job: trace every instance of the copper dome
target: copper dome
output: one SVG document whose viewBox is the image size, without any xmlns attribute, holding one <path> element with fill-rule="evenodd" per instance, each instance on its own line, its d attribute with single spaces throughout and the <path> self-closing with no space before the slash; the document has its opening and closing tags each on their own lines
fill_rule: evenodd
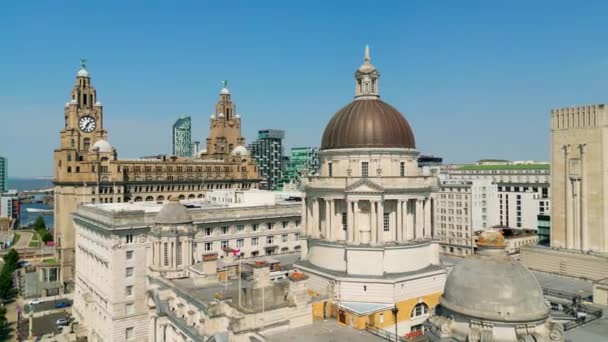
<svg viewBox="0 0 608 342">
<path fill-rule="evenodd" d="M 355 100 L 341 109 L 335 114 L 326 127 L 323 136 L 321 150 L 349 148 L 415 148 L 415 140 L 411 127 L 399 111 L 381 100 L 372 98 Z"/>
</svg>

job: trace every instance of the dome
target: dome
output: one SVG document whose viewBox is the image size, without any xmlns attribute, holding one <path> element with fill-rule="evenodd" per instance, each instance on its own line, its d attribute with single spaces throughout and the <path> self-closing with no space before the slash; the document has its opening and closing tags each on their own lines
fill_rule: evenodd
<svg viewBox="0 0 608 342">
<path fill-rule="evenodd" d="M 480 319 L 508 322 L 521 322 L 543 320 L 549 317 L 550 311 L 546 304 L 541 286 L 531 272 L 521 264 L 507 255 L 504 250 L 504 239 L 499 232 L 489 231 L 481 234 L 478 254 L 466 259 L 455 266 L 448 277 L 445 286 L 444 293 L 440 301 L 441 307 L 463 315 Z"/>
<path fill-rule="evenodd" d="M 97 107 L 101 107 L 102 105 L 103 104 L 99 101 L 96 101 L 95 106 Z"/>
<path fill-rule="evenodd" d="M 241 118 L 240 114 L 236 114 L 235 117 L 236 119 L 240 119 Z"/>
<path fill-rule="evenodd" d="M 226 116 L 222 113 L 218 113 L 218 118 L 219 118 Z"/>
<path fill-rule="evenodd" d="M 220 94 L 230 94 L 229 91 L 226 87 L 225 87 L 221 89 Z"/>
<path fill-rule="evenodd" d="M 249 151 L 243 146 L 241 145 L 236 147 L 235 147 L 231 153 L 233 155 L 239 155 L 243 156 L 250 155 Z"/>
<path fill-rule="evenodd" d="M 210 118 L 213 119 L 217 118 L 216 117 L 216 115 L 215 114 L 211 114 Z"/>
<path fill-rule="evenodd" d="M 85 69 L 83 68 L 79 70 L 77 74 L 78 77 L 88 77 L 89 75 L 88 71 Z"/>
<path fill-rule="evenodd" d="M 111 144 L 107 141 L 103 139 L 99 140 L 92 146 L 91 150 L 93 151 L 97 151 L 101 153 L 109 153 L 113 152 L 113 148 Z"/>
<path fill-rule="evenodd" d="M 155 219 L 155 223 L 160 224 L 181 224 L 192 223 L 192 218 L 187 208 L 183 205 L 174 197 L 170 197 L 169 201 L 162 207 Z"/>
<path fill-rule="evenodd" d="M 326 127 L 323 135 L 321 147 L 322 150 L 333 149 L 356 148 L 415 148 L 415 139 L 410 125 L 398 110 L 379 99 L 370 98 L 355 100 L 341 109 L 335 114 Z"/>
</svg>

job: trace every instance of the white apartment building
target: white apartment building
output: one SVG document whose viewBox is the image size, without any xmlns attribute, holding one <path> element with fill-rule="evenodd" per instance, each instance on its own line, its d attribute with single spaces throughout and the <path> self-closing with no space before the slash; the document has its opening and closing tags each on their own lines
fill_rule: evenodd
<svg viewBox="0 0 608 342">
<path fill-rule="evenodd" d="M 247 205 L 243 202 L 236 205 L 184 201 L 191 217 L 188 225 L 170 225 L 171 222 L 157 222 L 156 218 L 163 205 L 148 202 L 81 205 L 74 215 L 76 234 L 76 275 L 73 310 L 75 317 L 87 327 L 89 341 L 146 341 L 150 330 L 149 307 L 150 272 L 162 277 L 173 278 L 187 277 L 191 270 L 186 267 L 210 258 L 220 261 L 232 259 L 230 249 L 240 249 L 244 258 L 300 251 L 301 202 L 278 201 L 272 205 Z M 162 223 L 169 223 L 168 227 L 158 227 Z"/>
<path fill-rule="evenodd" d="M 497 187 L 495 183 L 488 179 L 465 180 L 461 179 L 444 179 L 440 181 L 439 190 L 433 193 L 434 203 L 434 236 L 440 243 L 442 253 L 462 256 L 472 254 L 474 246 L 472 237 L 474 232 L 487 229 L 497 223 Z"/>
</svg>

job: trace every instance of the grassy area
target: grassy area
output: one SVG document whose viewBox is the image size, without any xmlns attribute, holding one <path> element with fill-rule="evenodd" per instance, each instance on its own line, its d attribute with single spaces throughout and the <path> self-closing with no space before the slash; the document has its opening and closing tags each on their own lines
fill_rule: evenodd
<svg viewBox="0 0 608 342">
<path fill-rule="evenodd" d="M 38 241 L 30 241 L 29 245 L 27 246 L 32 247 L 38 247 L 40 246 L 40 242 Z"/>
<path fill-rule="evenodd" d="M 15 234 L 12 244 L 13 245 L 18 244 L 16 243 L 20 240 L 21 236 L 20 234 Z"/>
<path fill-rule="evenodd" d="M 48 258 L 50 259 L 45 259 L 43 260 L 43 264 L 50 265 L 58 264 L 57 259 L 55 258 Z"/>
</svg>

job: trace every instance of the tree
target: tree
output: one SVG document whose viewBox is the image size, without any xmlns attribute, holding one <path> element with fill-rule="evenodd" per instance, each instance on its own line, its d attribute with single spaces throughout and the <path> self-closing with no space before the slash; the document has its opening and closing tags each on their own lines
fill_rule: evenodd
<svg viewBox="0 0 608 342">
<path fill-rule="evenodd" d="M 5 306 L 1 306 L 0 309 L 0 329 L 4 328 L 8 322 L 6 316 L 7 310 Z"/>
<path fill-rule="evenodd" d="M 4 256 L 4 265 L 2 270 L 3 274 L 5 271 L 9 273 L 11 273 L 17 269 L 17 265 L 19 260 L 19 255 L 17 251 L 13 248 Z"/>
<path fill-rule="evenodd" d="M 41 215 L 37 217 L 33 225 L 33 228 L 37 231 L 41 230 L 45 230 L 46 232 L 46 225 L 43 216 L 41 216 Z"/>
<path fill-rule="evenodd" d="M 1 274 L 0 272 L 0 298 L 4 300 L 8 300 L 11 296 L 12 294 L 13 284 L 12 273 L 7 272 L 4 268 Z"/>
</svg>

